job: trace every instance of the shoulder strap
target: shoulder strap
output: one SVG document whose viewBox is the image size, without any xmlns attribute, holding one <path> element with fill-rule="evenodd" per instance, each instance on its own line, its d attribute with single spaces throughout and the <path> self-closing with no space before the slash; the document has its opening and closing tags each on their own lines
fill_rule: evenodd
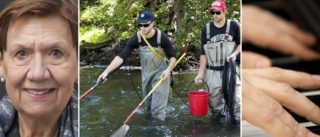
<svg viewBox="0 0 320 137">
<path fill-rule="evenodd" d="M 140 30 L 139 32 L 138 30 L 137 35 L 139 46 L 141 46 L 141 39 Z"/>
<path fill-rule="evenodd" d="M 230 30 L 230 23 L 231 21 L 227 19 L 227 25 L 226 34 L 229 34 Z"/>
<path fill-rule="evenodd" d="M 158 46 L 161 46 L 161 31 L 157 29 L 157 42 Z"/>
<path fill-rule="evenodd" d="M 229 34 L 230 30 L 230 23 L 231 21 L 227 19 L 227 26 L 225 36 L 224 41 L 228 41 Z"/>
<path fill-rule="evenodd" d="M 206 35 L 207 43 L 210 43 L 210 22 L 206 24 Z"/>
<path fill-rule="evenodd" d="M 168 59 L 163 57 L 154 50 L 154 49 L 146 39 L 143 35 L 141 31 L 140 30 L 140 34 L 139 34 L 143 39 L 153 53 L 160 58 L 165 61 L 169 62 L 169 60 Z"/>
</svg>

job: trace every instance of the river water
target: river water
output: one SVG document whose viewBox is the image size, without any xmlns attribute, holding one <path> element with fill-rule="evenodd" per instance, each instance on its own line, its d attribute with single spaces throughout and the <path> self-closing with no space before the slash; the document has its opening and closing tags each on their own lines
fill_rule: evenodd
<svg viewBox="0 0 320 137">
<path fill-rule="evenodd" d="M 141 75 L 140 70 L 131 71 L 131 73 L 127 70 L 119 70 L 110 77 L 106 83 L 100 85 L 80 101 L 80 137 L 108 137 L 124 124 L 123 122 L 137 106 L 141 101 L 134 88 L 131 81 L 131 77 L 138 92 L 142 97 L 141 88 Z M 144 105 L 134 114 L 127 124 L 130 128 L 126 135 L 129 137 L 209 137 L 213 136 L 220 137 L 240 137 L 240 127 L 232 124 L 229 122 L 220 122 L 212 120 L 210 111 L 208 109 L 208 114 L 205 116 L 194 116 L 190 115 L 189 109 L 181 100 L 174 91 L 168 101 L 168 105 L 166 111 L 167 113 L 166 122 L 157 122 L 150 120 L 150 113 L 145 109 Z M 94 85 L 97 78 L 102 72 L 105 69 L 91 68 L 80 68 L 80 93 L 81 95 Z M 187 91 L 187 87 L 191 81 L 195 78 L 197 72 L 182 72 L 174 74 L 175 82 L 175 88 L 185 101 L 188 102 Z M 203 85 L 192 85 L 189 90 L 191 91 L 203 89 Z"/>
</svg>

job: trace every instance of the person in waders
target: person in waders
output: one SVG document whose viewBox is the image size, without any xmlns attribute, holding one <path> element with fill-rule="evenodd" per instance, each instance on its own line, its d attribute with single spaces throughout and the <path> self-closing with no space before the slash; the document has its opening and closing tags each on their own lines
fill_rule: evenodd
<svg viewBox="0 0 320 137">
<path fill-rule="evenodd" d="M 130 38 L 122 52 L 115 57 L 109 66 L 99 77 L 97 81 L 101 81 L 99 80 L 104 79 L 104 83 L 107 79 L 106 78 L 110 72 L 119 67 L 133 50 L 137 47 L 140 55 L 142 80 L 142 90 L 144 98 L 148 94 L 158 81 L 163 77 L 164 81 L 158 86 L 148 100 L 146 100 L 145 105 L 149 111 L 151 109 L 151 115 L 152 119 L 164 121 L 165 119 L 165 111 L 167 104 L 169 94 L 170 78 L 170 72 L 176 61 L 176 55 L 173 47 L 168 37 L 163 33 L 159 30 L 153 28 L 154 24 L 154 18 L 153 14 L 147 11 L 139 13 L 137 23 L 140 29 L 135 35 Z"/>
<path fill-rule="evenodd" d="M 205 25 L 202 30 L 201 43 L 201 47 L 200 64 L 198 74 L 194 80 L 196 84 L 202 83 L 202 78 L 209 86 L 209 106 L 211 110 L 213 115 L 213 119 L 220 121 L 224 120 L 226 116 L 224 112 L 225 105 L 224 94 L 223 96 L 222 85 L 223 68 L 225 65 L 225 61 L 230 62 L 230 60 L 235 60 L 236 56 L 240 51 L 240 29 L 237 22 L 226 19 L 224 18 L 227 13 L 226 4 L 222 1 L 218 0 L 213 2 L 209 12 L 212 14 L 214 20 Z M 234 96 L 234 104 L 233 102 L 235 119 L 234 123 L 240 123 L 240 79 L 236 75 L 236 84 Z"/>
</svg>

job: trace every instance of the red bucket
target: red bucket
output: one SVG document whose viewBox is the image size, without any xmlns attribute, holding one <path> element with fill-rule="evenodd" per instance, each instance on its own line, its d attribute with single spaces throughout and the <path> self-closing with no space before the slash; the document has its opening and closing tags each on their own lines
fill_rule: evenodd
<svg viewBox="0 0 320 137">
<path fill-rule="evenodd" d="M 208 97 L 209 93 L 208 92 L 200 91 L 190 91 L 192 92 L 188 92 L 189 101 L 190 113 L 191 115 L 198 116 L 202 116 L 207 114 L 208 106 Z"/>
</svg>

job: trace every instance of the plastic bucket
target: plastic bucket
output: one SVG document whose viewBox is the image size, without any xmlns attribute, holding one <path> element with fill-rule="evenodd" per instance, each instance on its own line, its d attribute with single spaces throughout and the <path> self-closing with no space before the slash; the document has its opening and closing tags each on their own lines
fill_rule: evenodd
<svg viewBox="0 0 320 137">
<path fill-rule="evenodd" d="M 189 101 L 190 114 L 196 116 L 203 116 L 207 114 L 208 106 L 208 100 L 209 92 L 206 91 L 191 91 L 187 93 L 189 94 L 188 95 Z M 193 81 L 192 80 L 187 89 L 188 92 L 190 87 L 194 82 L 195 81 Z M 208 90 L 209 91 L 209 87 L 206 82 L 203 81 Z"/>
<path fill-rule="evenodd" d="M 208 106 L 208 97 L 209 93 L 204 91 L 190 91 L 192 92 L 188 92 L 189 103 L 190 113 L 191 115 L 198 116 L 202 116 L 207 114 Z"/>
</svg>

